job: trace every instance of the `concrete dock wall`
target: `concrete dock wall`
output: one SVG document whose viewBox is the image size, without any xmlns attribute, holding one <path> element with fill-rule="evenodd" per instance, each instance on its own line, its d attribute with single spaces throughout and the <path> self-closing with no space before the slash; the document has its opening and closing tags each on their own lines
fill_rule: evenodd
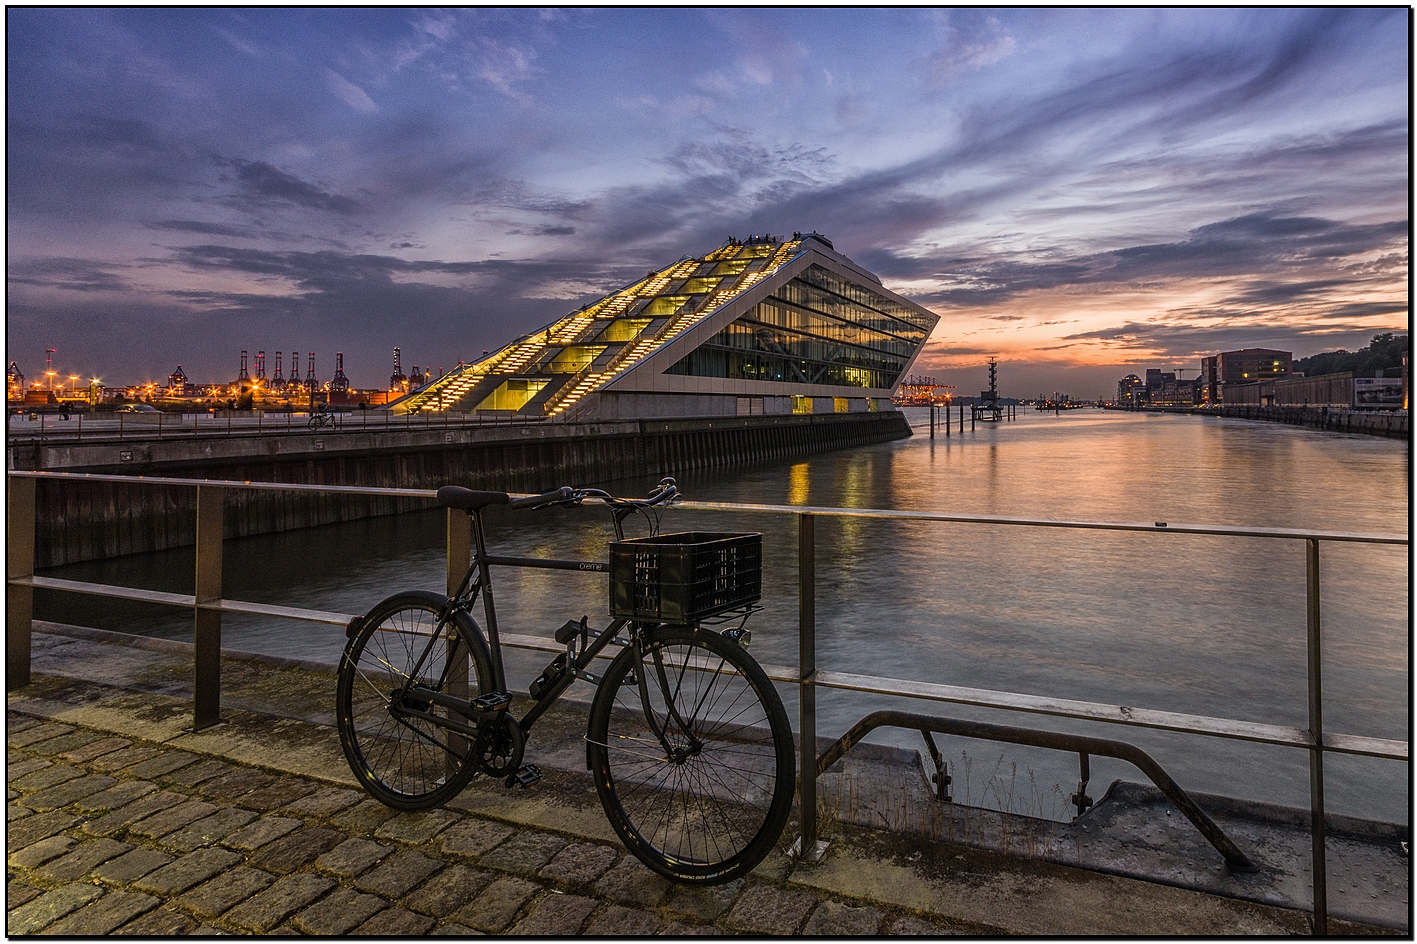
<svg viewBox="0 0 1417 944">
<path fill-rule="evenodd" d="M 61 471 L 370 487 L 433 488 L 446 484 L 532 493 L 568 484 L 589 484 L 759 462 L 909 437 L 909 424 L 899 412 L 878 413 L 735 417 L 610 423 L 263 435 L 37 445 L 28 456 L 11 452 L 12 467 Z M 195 489 L 105 482 L 40 482 L 37 490 L 36 565 L 40 567 L 187 546 L 195 541 Z M 226 497 L 226 537 L 239 537 L 401 512 L 430 504 L 419 500 L 345 495 L 231 490 Z"/>
<path fill-rule="evenodd" d="M 1224 404 L 1220 409 L 1220 415 L 1226 417 L 1277 422 L 1339 432 L 1357 433 L 1395 438 L 1407 438 L 1410 434 L 1410 416 L 1407 412 L 1342 410 L 1313 406 L 1269 406 Z"/>
</svg>

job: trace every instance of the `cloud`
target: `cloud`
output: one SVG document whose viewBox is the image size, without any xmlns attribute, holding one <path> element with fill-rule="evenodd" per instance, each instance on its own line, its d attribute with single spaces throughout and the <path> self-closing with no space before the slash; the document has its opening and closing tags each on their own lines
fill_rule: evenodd
<svg viewBox="0 0 1417 944">
<path fill-rule="evenodd" d="M 307 208 L 346 214 L 354 212 L 358 205 L 354 200 L 324 191 L 263 161 L 249 161 L 241 159 L 232 159 L 229 163 L 236 173 L 236 177 L 246 197 L 253 198 L 259 202 L 275 201 L 299 205 Z"/>
<path fill-rule="evenodd" d="M 236 238 L 254 238 L 262 234 L 252 227 L 187 220 L 164 220 L 162 221 L 150 221 L 145 224 L 148 228 L 161 230 L 191 233 L 210 236 L 222 236 Z"/>
<path fill-rule="evenodd" d="M 129 284 L 119 273 L 125 270 L 125 266 L 74 258 L 53 257 L 30 260 L 9 266 L 8 283 L 80 292 L 123 292 L 129 290 Z"/>
<path fill-rule="evenodd" d="M 927 66 L 932 82 L 938 86 L 963 73 L 977 70 L 994 64 L 1012 55 L 1017 50 L 1017 43 L 996 17 L 963 11 L 940 14 L 935 48 L 927 58 Z"/>
<path fill-rule="evenodd" d="M 356 111 L 371 113 L 377 111 L 377 105 L 363 90 L 332 70 L 326 68 L 325 75 L 330 86 L 335 95 Z"/>
</svg>

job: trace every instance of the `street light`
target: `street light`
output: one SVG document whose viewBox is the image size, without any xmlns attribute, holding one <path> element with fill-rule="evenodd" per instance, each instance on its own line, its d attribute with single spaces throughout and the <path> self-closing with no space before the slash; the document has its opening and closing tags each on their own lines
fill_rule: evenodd
<svg viewBox="0 0 1417 944">
<path fill-rule="evenodd" d="M 76 384 L 80 375 L 70 375 L 69 379 L 71 380 L 71 396 L 77 396 Z"/>
</svg>

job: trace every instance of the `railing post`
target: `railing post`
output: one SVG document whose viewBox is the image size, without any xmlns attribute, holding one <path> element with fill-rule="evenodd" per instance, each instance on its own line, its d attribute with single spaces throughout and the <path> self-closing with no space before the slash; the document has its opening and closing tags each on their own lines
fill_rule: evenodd
<svg viewBox="0 0 1417 944">
<path fill-rule="evenodd" d="M 196 564 L 194 630 L 194 709 L 193 730 L 197 731 L 220 723 L 220 689 L 221 611 L 214 605 L 219 604 L 222 594 L 222 563 L 224 512 L 224 488 L 213 486 L 198 486 L 197 491 L 196 530 Z"/>
<path fill-rule="evenodd" d="M 460 509 L 448 508 L 447 513 L 446 542 L 446 580 L 447 592 L 450 597 L 457 593 L 471 561 L 471 517 Z M 468 685 L 470 652 L 457 652 L 455 633 L 447 649 L 448 671 L 448 690 L 451 695 L 466 699 L 471 695 Z M 449 731 L 448 745 L 451 750 L 447 760 L 447 774 L 451 777 L 455 772 L 454 755 L 466 755 L 469 746 L 464 738 Z"/>
<path fill-rule="evenodd" d="M 815 639 L 815 517 L 810 514 L 799 514 L 798 519 L 799 596 L 799 793 L 801 820 L 801 834 L 795 850 L 800 861 L 819 862 L 825 851 L 825 844 L 817 840 L 817 778 L 815 691 L 816 654 Z"/>
<path fill-rule="evenodd" d="M 1326 887 L 1325 811 L 1323 771 L 1322 686 L 1321 677 L 1322 663 L 1320 621 L 1320 568 L 1318 539 L 1307 538 L 1306 543 L 1307 610 L 1307 659 L 1309 702 L 1309 729 L 1313 744 L 1310 750 L 1311 837 L 1313 913 L 1313 934 L 1325 937 L 1328 933 Z"/>
<path fill-rule="evenodd" d="M 36 479 L 28 477 L 8 477 L 7 579 L 33 577 L 35 537 Z M 6 589 L 7 631 L 6 638 L 6 691 L 24 687 L 30 683 L 33 604 L 33 587 L 9 585 Z"/>
</svg>

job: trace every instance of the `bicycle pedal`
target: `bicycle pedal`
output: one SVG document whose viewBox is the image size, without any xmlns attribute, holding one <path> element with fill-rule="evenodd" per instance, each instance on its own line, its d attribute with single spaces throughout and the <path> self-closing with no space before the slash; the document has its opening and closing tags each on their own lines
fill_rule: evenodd
<svg viewBox="0 0 1417 944">
<path fill-rule="evenodd" d="M 479 713 L 488 713 L 506 710 L 511 703 L 513 697 L 507 692 L 491 692 L 480 696 L 472 701 L 472 708 Z"/>
<path fill-rule="evenodd" d="M 527 788 L 538 782 L 543 777 L 541 769 L 538 765 L 530 764 L 523 764 L 516 773 L 507 777 L 507 784 L 509 788 L 515 785 Z"/>
</svg>

